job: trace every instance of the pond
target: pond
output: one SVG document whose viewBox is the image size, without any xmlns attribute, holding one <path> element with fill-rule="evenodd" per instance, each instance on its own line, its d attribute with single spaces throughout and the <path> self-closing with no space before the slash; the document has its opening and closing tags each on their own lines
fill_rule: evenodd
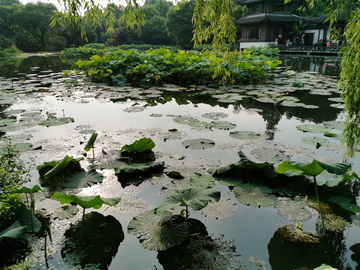
<svg viewBox="0 0 360 270">
<path fill-rule="evenodd" d="M 155 142 L 154 154 L 157 162 L 165 162 L 164 171 L 147 179 L 132 183 L 120 183 L 113 169 L 96 170 L 105 176 L 102 182 L 82 189 L 66 188 L 63 192 L 79 193 L 83 195 L 99 195 L 106 198 L 121 197 L 122 201 L 115 207 L 104 206 L 97 210 L 86 210 L 86 214 L 93 211 L 116 218 L 115 226 L 110 225 L 104 243 L 96 243 L 101 263 L 92 269 L 179 269 L 190 256 L 200 258 L 208 256 L 208 264 L 200 263 L 182 269 L 199 269 L 208 265 L 213 269 L 239 268 L 285 270 L 303 267 L 314 268 L 324 263 L 340 269 L 356 269 L 359 259 L 349 248 L 360 241 L 360 229 L 346 211 L 334 210 L 338 222 L 331 220 L 337 227 L 321 239 L 320 243 L 302 242 L 283 232 L 289 227 L 298 229 L 299 224 L 286 218 L 287 214 L 281 214 L 280 202 L 289 200 L 302 202 L 310 214 L 307 220 L 302 221 L 302 230 L 315 234 L 320 231 L 319 214 L 314 205 L 314 193 L 295 193 L 279 188 L 275 191 L 277 204 L 264 207 L 251 206 L 242 199 L 235 187 L 228 182 L 217 179 L 211 182 L 214 190 L 221 191 L 221 200 L 199 211 L 190 210 L 191 226 L 203 228 L 193 234 L 202 235 L 204 244 L 193 247 L 187 251 L 185 247 L 158 252 L 144 248 L 137 238 L 128 232 L 128 225 L 135 217 L 147 219 L 146 213 L 156 208 L 171 191 L 189 187 L 195 175 L 209 175 L 208 169 L 221 167 L 238 162 L 240 150 L 249 160 L 259 163 L 272 162 L 277 166 L 281 160 L 310 161 L 315 158 L 324 162 L 343 162 L 344 147 L 340 145 L 343 113 L 336 82 L 339 71 L 340 60 L 336 58 L 327 59 L 314 57 L 282 56 L 283 66 L 276 70 L 274 80 L 264 85 L 244 85 L 214 88 L 199 85 L 194 89 L 186 89 L 172 84 L 146 89 L 127 87 L 115 87 L 88 82 L 82 75 L 72 74 L 63 78 L 61 71 L 69 68 L 55 56 L 32 56 L 19 61 L 3 63 L 0 74 L 0 88 L 1 120 L 14 118 L 14 122 L 2 122 L 1 134 L 11 137 L 14 143 L 30 143 L 30 149 L 21 153 L 24 160 L 33 160 L 30 170 L 31 181 L 25 185 L 29 187 L 42 184 L 36 166 L 48 161 L 60 160 L 67 155 L 76 158 L 85 157 L 79 164 L 88 171 L 92 164 L 93 152 L 84 152 L 84 147 L 91 135 L 83 131 L 92 130 L 98 133 L 94 151 L 95 164 L 112 164 L 118 162 L 120 148 L 144 137 L 150 138 Z M 49 264 L 51 269 L 68 269 L 85 262 L 81 255 L 66 246 L 71 236 L 70 226 L 83 216 L 80 212 L 68 219 L 53 219 L 50 227 L 53 240 L 48 245 Z M 36 193 L 36 207 L 53 216 L 61 204 L 56 200 L 50 199 L 54 191 L 45 187 L 43 192 Z M 27 257 L 33 269 L 43 268 L 45 264 L 43 253 L 44 238 L 28 237 L 34 251 Z M 323 133 L 303 132 L 302 127 L 307 124 L 316 124 L 329 129 L 337 137 L 325 137 Z M 39 125 L 42 121 L 65 117 L 72 118 L 67 124 L 53 126 Z M 355 181 L 341 188 L 350 188 L 353 196 L 358 197 L 359 184 Z M 358 172 L 360 167 L 359 157 L 349 159 L 353 171 Z M 326 193 L 336 194 L 336 188 L 320 187 L 320 192 L 324 197 Z M 100 222 L 99 228 L 113 223 L 105 219 Z M 278 96 L 284 99 L 278 107 L 273 105 Z M 178 214 L 183 207 L 175 209 L 174 214 Z M 202 250 L 217 251 L 208 254 Z M 290 65 L 294 70 L 285 70 Z"/>
</svg>

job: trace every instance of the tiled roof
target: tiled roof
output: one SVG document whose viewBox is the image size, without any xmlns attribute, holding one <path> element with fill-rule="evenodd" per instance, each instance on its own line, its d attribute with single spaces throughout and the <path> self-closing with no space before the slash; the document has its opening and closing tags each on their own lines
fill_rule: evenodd
<svg viewBox="0 0 360 270">
<path fill-rule="evenodd" d="M 308 18 L 302 17 L 289 13 L 259 13 L 255 14 L 252 14 L 233 21 L 236 24 L 249 24 L 265 22 L 289 23 L 291 23 L 303 21 L 307 21 Z"/>
</svg>

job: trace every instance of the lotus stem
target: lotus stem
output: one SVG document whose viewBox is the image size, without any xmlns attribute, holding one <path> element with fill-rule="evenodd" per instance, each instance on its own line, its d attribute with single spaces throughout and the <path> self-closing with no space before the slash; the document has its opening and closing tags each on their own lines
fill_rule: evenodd
<svg viewBox="0 0 360 270">
<path fill-rule="evenodd" d="M 314 175 L 313 177 L 315 185 L 315 192 L 316 196 L 319 206 L 320 215 L 322 223 L 323 232 L 322 235 L 325 235 L 325 227 L 323 215 L 322 210 L 321 204 L 318 192 L 317 187 L 316 177 Z"/>
<path fill-rule="evenodd" d="M 49 268 L 47 256 L 47 234 L 45 230 L 45 237 L 44 235 L 45 239 L 44 248 L 44 253 L 47 270 Z"/>
<path fill-rule="evenodd" d="M 85 212 L 85 208 L 83 208 L 83 213 L 81 227 L 80 233 L 80 237 L 82 237 L 82 233 L 84 221 Z"/>
<path fill-rule="evenodd" d="M 93 165 L 94 163 L 95 154 L 94 151 L 94 147 L 92 147 L 93 153 Z"/>
</svg>

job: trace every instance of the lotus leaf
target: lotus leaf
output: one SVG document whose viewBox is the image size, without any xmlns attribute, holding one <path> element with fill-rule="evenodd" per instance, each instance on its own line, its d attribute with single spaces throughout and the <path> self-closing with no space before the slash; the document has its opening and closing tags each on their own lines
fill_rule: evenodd
<svg viewBox="0 0 360 270">
<path fill-rule="evenodd" d="M 127 108 L 122 111 L 130 113 L 135 112 L 141 112 L 145 110 L 146 108 L 139 106 L 134 106 Z"/>
<path fill-rule="evenodd" d="M 152 149 L 155 147 L 155 143 L 149 138 L 144 137 L 144 138 L 141 139 L 136 141 L 132 144 L 123 146 L 120 152 L 124 151 L 137 152 L 139 153 L 151 150 Z"/>
<path fill-rule="evenodd" d="M 343 218 L 334 214 L 326 214 L 324 215 L 325 229 L 334 232 L 341 232 L 345 230 L 348 225 L 349 227 L 349 222 L 348 222 Z"/>
<path fill-rule="evenodd" d="M 219 120 L 217 119 L 228 117 L 228 114 L 220 112 L 213 112 L 211 113 L 207 113 L 202 115 L 202 117 L 207 118 L 214 120 Z"/>
<path fill-rule="evenodd" d="M 27 225 L 23 226 L 22 227 L 19 221 L 15 221 L 13 224 L 4 230 L 0 232 L 0 244 L 3 238 L 9 238 L 16 239 L 20 237 L 26 232 L 28 231 L 28 227 Z"/>
<path fill-rule="evenodd" d="M 100 209 L 104 203 L 110 206 L 114 206 L 121 201 L 121 198 L 102 198 L 99 196 L 79 196 L 73 195 L 61 194 L 55 191 L 54 195 L 50 198 L 53 199 L 58 199 L 61 204 L 68 203 L 66 204 L 75 203 L 86 209 L 89 208 Z"/>
<path fill-rule="evenodd" d="M 65 187 L 68 188 L 82 188 L 94 185 L 99 183 L 103 181 L 103 175 L 99 173 L 95 172 L 89 172 L 81 171 L 83 172 L 78 172 L 67 177 L 63 179 Z"/>
<path fill-rule="evenodd" d="M 24 152 L 31 149 L 33 146 L 32 144 L 28 143 L 18 143 L 14 145 L 16 150 L 18 150 L 20 152 Z"/>
<path fill-rule="evenodd" d="M 156 170 L 160 170 L 164 168 L 164 162 L 159 162 L 161 163 L 147 164 L 141 163 L 137 163 L 121 166 L 115 169 L 115 173 L 117 174 L 124 173 L 128 174 L 137 173 L 141 173 L 150 172 Z"/>
<path fill-rule="evenodd" d="M 15 109 L 17 110 L 13 110 L 5 111 L 4 114 L 8 115 L 17 114 L 25 112 L 25 110 L 23 109 Z"/>
<path fill-rule="evenodd" d="M 39 220 L 34 216 L 32 212 L 28 209 L 26 207 L 23 203 L 19 207 L 14 210 L 14 214 L 13 218 L 14 220 L 18 220 L 22 226 L 28 226 L 30 232 L 39 232 L 41 228 L 41 224 Z M 32 226 L 32 224 L 34 229 L 33 231 Z"/>
<path fill-rule="evenodd" d="M 54 126 L 65 125 L 63 124 L 71 123 L 75 121 L 73 118 L 69 117 L 57 117 L 59 118 L 54 118 L 43 121 L 38 124 L 47 127 Z"/>
<path fill-rule="evenodd" d="M 154 117 L 162 117 L 162 114 L 152 114 L 149 116 Z"/>
<path fill-rule="evenodd" d="M 186 149 L 197 150 L 202 150 L 214 147 L 215 146 L 215 142 L 209 139 L 201 138 L 197 138 L 199 139 L 191 139 L 183 141 L 182 144 Z"/>
<path fill-rule="evenodd" d="M 185 219 L 178 215 L 173 215 L 169 212 L 160 213 L 156 214 L 152 211 L 147 211 L 136 216 L 132 219 L 128 225 L 128 233 L 140 239 L 140 244 L 147 249 L 159 251 L 166 250 L 174 246 L 178 246 L 188 238 L 190 233 L 189 224 Z"/>
<path fill-rule="evenodd" d="M 98 133 L 96 133 L 94 132 L 87 143 L 84 149 L 85 151 L 89 151 L 92 147 L 93 149 L 93 146 L 97 137 Z"/>
<path fill-rule="evenodd" d="M 36 185 L 32 188 L 23 187 L 20 189 L 16 189 L 16 191 L 14 192 L 19 193 L 24 193 L 28 194 L 33 193 L 38 191 L 42 191 L 40 187 L 37 185 Z"/>
<path fill-rule="evenodd" d="M 92 134 L 96 131 L 94 130 L 82 130 L 78 133 L 81 134 Z"/>
<path fill-rule="evenodd" d="M 215 178 L 211 177 L 213 176 L 207 175 L 197 174 L 197 175 L 190 178 L 190 185 L 194 187 L 201 187 L 210 188 L 215 186 Z"/>
<path fill-rule="evenodd" d="M 322 146 L 329 146 L 330 144 L 330 142 L 326 139 L 321 138 L 317 137 L 303 137 L 302 140 L 305 143 L 309 145 L 313 145 L 317 147 L 318 148 Z"/>
<path fill-rule="evenodd" d="M 44 178 L 47 179 L 51 178 L 57 175 L 63 171 L 66 167 L 73 159 L 72 157 L 66 156 L 62 159 L 62 160 L 58 162 L 55 166 L 46 173 L 45 172 Z"/>
<path fill-rule="evenodd" d="M 322 265 L 313 269 L 314 270 L 339 270 L 336 268 L 334 268 L 326 264 L 322 264 Z"/>
<path fill-rule="evenodd" d="M 200 210 L 200 213 L 206 217 L 218 219 L 225 219 L 230 217 L 237 211 L 238 207 L 237 208 L 237 203 L 230 199 L 230 198 L 223 196 L 222 195 L 220 199 L 218 202 L 209 204 L 204 208 Z"/>
<path fill-rule="evenodd" d="M 195 122 L 200 122 L 200 121 L 192 117 L 188 116 L 183 116 L 179 117 L 173 118 L 173 121 L 178 123 L 181 124 L 191 125 L 195 125 L 194 121 Z"/>
<path fill-rule="evenodd" d="M 217 180 L 219 184 L 226 186 L 235 186 L 239 185 L 243 183 L 243 179 L 239 178 L 229 178 L 216 176 L 216 180 Z"/>
<path fill-rule="evenodd" d="M 297 129 L 304 132 L 315 133 L 320 133 L 329 132 L 330 130 L 330 129 L 321 125 L 311 124 L 307 124 L 303 125 L 300 125 L 296 126 Z"/>
<path fill-rule="evenodd" d="M 211 189 L 204 188 L 198 187 L 191 187 L 180 190 L 174 191 L 168 195 L 163 201 L 154 211 L 156 213 L 160 213 L 164 212 L 168 210 L 173 210 L 180 206 L 190 206 L 193 210 L 197 211 L 202 209 L 207 206 L 208 203 L 218 202 L 220 199 L 220 191 L 215 191 Z"/>
<path fill-rule="evenodd" d="M 318 186 L 322 186 L 324 185 L 328 187 L 333 187 L 337 186 L 342 182 L 346 180 L 344 179 L 347 179 L 342 176 L 336 178 L 322 177 L 318 177 L 317 180 L 317 184 Z M 308 180 L 311 182 L 313 182 L 313 180 L 311 179 Z"/>
<path fill-rule="evenodd" d="M 345 124 L 344 122 L 336 121 L 326 121 L 328 122 L 324 122 L 323 124 L 328 127 L 331 128 L 338 130 L 342 130 L 341 131 L 345 128 Z"/>
<path fill-rule="evenodd" d="M 234 187 L 233 191 L 235 195 L 235 198 L 241 203 L 249 206 L 258 207 L 264 207 L 272 205 L 276 202 L 277 199 L 275 195 L 271 194 L 272 192 L 273 191 L 269 188 L 264 186 L 257 186 L 251 183 L 247 183 Z"/>
<path fill-rule="evenodd" d="M 312 216 L 311 212 L 305 208 L 305 206 L 297 202 L 295 202 L 291 200 L 284 200 L 282 201 L 277 201 L 274 206 L 280 216 L 284 217 L 284 218 L 295 222 L 300 221 L 304 221 L 309 220 Z"/>
<path fill-rule="evenodd" d="M 225 121 L 213 121 L 208 125 L 211 126 L 213 128 L 221 130 L 225 130 L 234 129 L 236 126 L 236 124 L 233 124 L 229 122 Z"/>
<path fill-rule="evenodd" d="M 236 139 L 244 139 L 249 140 L 258 139 L 262 136 L 258 133 L 257 133 L 250 131 L 233 131 L 235 132 L 230 132 L 229 136 Z"/>
<path fill-rule="evenodd" d="M 360 212 L 360 208 L 358 205 L 351 202 L 351 199 L 344 197 L 338 196 L 334 196 L 329 199 L 329 201 L 335 203 L 339 205 L 344 209 L 353 212 Z"/>
<path fill-rule="evenodd" d="M 345 107 L 345 105 L 343 104 L 336 103 L 338 104 L 330 104 L 331 107 L 339 109 L 344 109 Z"/>
<path fill-rule="evenodd" d="M 360 227 L 360 216 L 353 214 L 355 215 L 351 215 L 350 217 L 352 221 L 352 223 L 359 227 Z"/>
<path fill-rule="evenodd" d="M 29 117 L 36 116 L 41 114 L 41 112 L 30 112 L 28 113 L 24 113 L 20 115 L 23 117 Z"/>
<path fill-rule="evenodd" d="M 74 216 L 78 213 L 79 209 L 79 208 L 73 205 L 69 204 L 70 205 L 66 205 L 59 208 L 52 214 L 54 215 L 52 215 L 54 219 L 58 219 L 63 220 L 61 219 L 66 219 L 70 218 Z"/>
<path fill-rule="evenodd" d="M 0 127 L 3 127 L 11 125 L 17 122 L 17 120 L 15 119 L 0 119 Z"/>
<path fill-rule="evenodd" d="M 338 102 L 344 102 L 341 97 L 335 97 L 331 98 L 328 98 L 329 101 Z"/>
</svg>

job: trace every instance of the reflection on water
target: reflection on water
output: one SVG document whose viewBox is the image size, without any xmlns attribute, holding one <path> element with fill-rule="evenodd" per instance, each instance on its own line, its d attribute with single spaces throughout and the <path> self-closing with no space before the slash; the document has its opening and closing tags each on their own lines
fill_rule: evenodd
<svg viewBox="0 0 360 270">
<path fill-rule="evenodd" d="M 301 72 L 309 72 L 307 71 L 319 73 L 323 75 L 334 76 L 339 76 L 341 63 L 341 58 L 337 57 L 329 56 L 325 56 L 303 55 L 280 55 L 279 59 L 282 61 L 282 65 L 289 67 L 291 66 L 294 71 Z"/>
</svg>

